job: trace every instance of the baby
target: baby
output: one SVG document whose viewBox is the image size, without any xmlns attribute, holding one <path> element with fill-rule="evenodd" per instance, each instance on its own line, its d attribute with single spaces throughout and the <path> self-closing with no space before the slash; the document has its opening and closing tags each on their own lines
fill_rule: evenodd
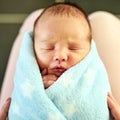
<svg viewBox="0 0 120 120">
<path fill-rule="evenodd" d="M 14 84 L 14 89 L 12 95 L 12 99 L 9 112 L 9 120 L 22 120 L 20 119 L 29 120 L 39 120 L 37 119 L 46 120 L 89 120 L 87 119 L 94 120 L 110 120 L 109 111 L 107 105 L 107 92 L 110 91 L 107 74 L 103 64 L 100 59 L 96 49 L 95 44 L 91 36 L 91 29 L 88 18 L 84 12 L 79 8 L 73 5 L 64 3 L 58 3 L 60 4 L 55 4 L 45 9 L 35 22 L 33 32 L 29 32 L 25 34 L 22 42 L 15 75 Z"/>
<path fill-rule="evenodd" d="M 34 47 L 37 60 L 37 61 L 42 72 L 43 81 L 45 88 L 47 88 L 54 83 L 61 74 L 71 67 L 76 64 L 84 58 L 88 53 L 90 49 L 91 41 L 91 30 L 89 22 L 87 17 L 85 13 L 80 9 L 73 5 L 71 5 L 63 3 L 64 4 L 56 4 L 47 8 L 43 12 L 37 19 L 35 22 L 34 27 Z"/>
</svg>

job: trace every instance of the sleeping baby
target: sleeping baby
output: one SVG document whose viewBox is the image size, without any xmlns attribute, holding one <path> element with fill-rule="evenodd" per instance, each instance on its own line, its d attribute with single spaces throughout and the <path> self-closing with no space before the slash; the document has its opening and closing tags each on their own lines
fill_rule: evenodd
<svg viewBox="0 0 120 120">
<path fill-rule="evenodd" d="M 48 8 L 39 16 L 35 22 L 34 29 L 34 46 L 36 57 L 42 73 L 43 77 L 43 82 L 46 89 L 48 87 L 55 82 L 60 75 L 68 69 L 76 64 L 80 61 L 87 55 L 90 50 L 91 40 L 91 31 L 89 23 L 86 16 L 83 12 L 73 6 L 61 4 L 59 5 L 53 6 Z"/>
<path fill-rule="evenodd" d="M 110 118 L 109 111 L 107 105 L 107 94 L 110 90 L 107 74 L 104 66 L 99 56 L 95 44 L 93 39 L 92 41 L 91 29 L 89 21 L 84 11 L 80 8 L 72 4 L 64 3 L 58 3 L 50 6 L 45 9 L 36 20 L 34 24 L 34 28 L 32 32 L 27 32 L 24 36 L 22 42 L 20 53 L 18 60 L 14 81 L 14 89 L 12 95 L 12 99 L 9 112 L 9 120 L 109 120 Z"/>
</svg>

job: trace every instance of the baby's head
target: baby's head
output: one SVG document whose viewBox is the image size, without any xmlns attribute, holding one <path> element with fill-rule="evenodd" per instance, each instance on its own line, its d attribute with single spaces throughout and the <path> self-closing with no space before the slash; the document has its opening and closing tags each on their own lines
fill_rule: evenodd
<svg viewBox="0 0 120 120">
<path fill-rule="evenodd" d="M 45 9 L 35 22 L 34 27 L 34 47 L 37 60 L 39 65 L 42 71 L 44 68 L 48 69 L 48 73 L 51 74 L 55 74 L 56 76 L 60 76 L 64 71 L 76 64 L 84 58 L 88 53 L 90 49 L 91 39 L 91 30 L 89 22 L 85 13 L 79 8 L 73 5 L 64 3 L 58 3 L 60 4 L 55 4 Z"/>
</svg>

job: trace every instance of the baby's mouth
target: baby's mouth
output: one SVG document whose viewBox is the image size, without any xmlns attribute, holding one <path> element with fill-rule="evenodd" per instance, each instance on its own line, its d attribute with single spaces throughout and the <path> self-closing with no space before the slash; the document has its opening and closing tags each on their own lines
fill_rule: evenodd
<svg viewBox="0 0 120 120">
<path fill-rule="evenodd" d="M 55 67 L 51 69 L 53 70 L 52 71 L 55 73 L 57 73 L 61 75 L 61 74 L 67 70 L 68 69 L 66 69 L 62 67 Z"/>
</svg>

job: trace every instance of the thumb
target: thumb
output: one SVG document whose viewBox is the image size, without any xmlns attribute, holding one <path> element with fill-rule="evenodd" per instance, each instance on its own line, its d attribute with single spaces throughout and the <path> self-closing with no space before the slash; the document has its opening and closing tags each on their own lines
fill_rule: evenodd
<svg viewBox="0 0 120 120">
<path fill-rule="evenodd" d="M 48 72 L 47 68 L 44 68 L 41 73 L 43 75 L 47 75 L 48 73 Z"/>
</svg>

